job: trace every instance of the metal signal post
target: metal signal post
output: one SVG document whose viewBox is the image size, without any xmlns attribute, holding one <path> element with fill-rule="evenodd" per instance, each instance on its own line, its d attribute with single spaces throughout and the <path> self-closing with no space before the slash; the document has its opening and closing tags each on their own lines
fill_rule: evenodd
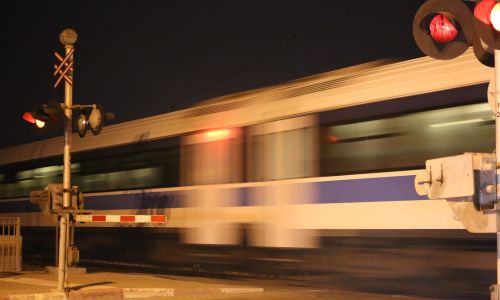
<svg viewBox="0 0 500 300">
<path fill-rule="evenodd" d="M 499 192 L 500 174 L 500 164 L 499 166 L 500 158 L 500 93 L 499 89 L 500 85 L 500 50 L 494 49 L 495 71 L 495 89 L 494 93 L 495 105 L 493 111 L 495 115 L 495 129 L 496 167 L 496 189 L 495 187 L 496 198 L 498 199 Z M 497 208 L 496 212 L 497 232 L 496 231 L 497 245 L 497 278 L 496 293 L 492 293 L 498 298 L 500 297 L 498 290 L 498 287 L 500 287 L 500 225 L 500 212 Z"/>
<path fill-rule="evenodd" d="M 59 69 L 64 68 L 67 69 L 60 74 L 57 69 L 55 75 L 61 76 L 56 83 L 56 87 L 60 81 L 61 77 L 65 77 L 65 81 L 64 134 L 64 146 L 63 187 L 63 209 L 68 209 L 70 205 L 72 195 L 71 182 L 71 147 L 72 125 L 72 98 L 73 90 L 72 86 L 73 80 L 73 61 L 74 45 L 77 39 L 77 35 L 75 31 L 71 29 L 65 29 L 60 35 L 60 42 L 64 45 L 66 54 L 65 61 L 62 61 Z M 59 230 L 58 284 L 57 290 L 64 291 L 65 283 L 67 279 L 67 261 L 68 239 L 69 232 L 68 228 L 70 216 L 68 212 L 63 212 L 60 217 Z"/>
</svg>

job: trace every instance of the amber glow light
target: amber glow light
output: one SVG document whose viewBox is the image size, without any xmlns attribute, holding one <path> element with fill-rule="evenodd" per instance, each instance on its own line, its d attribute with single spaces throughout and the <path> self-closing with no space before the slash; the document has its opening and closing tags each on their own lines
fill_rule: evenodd
<svg viewBox="0 0 500 300">
<path fill-rule="evenodd" d="M 224 139 L 228 138 L 230 134 L 230 130 L 226 129 L 222 129 L 224 130 L 218 130 L 206 132 L 206 137 L 207 141 L 211 141 Z"/>
<path fill-rule="evenodd" d="M 497 3 L 492 9 L 490 15 L 490 20 L 492 25 L 496 31 L 500 31 L 500 3 Z"/>
<path fill-rule="evenodd" d="M 35 125 L 39 128 L 43 128 L 45 126 L 45 122 L 37 119 L 35 119 Z"/>
</svg>

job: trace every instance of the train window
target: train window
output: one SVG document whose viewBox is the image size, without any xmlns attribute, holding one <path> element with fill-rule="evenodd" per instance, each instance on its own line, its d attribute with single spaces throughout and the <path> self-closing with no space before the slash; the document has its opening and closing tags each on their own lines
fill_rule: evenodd
<svg viewBox="0 0 500 300">
<path fill-rule="evenodd" d="M 63 172 L 63 165 L 54 165 L 52 166 L 42 167 L 29 170 L 21 170 L 16 173 L 16 179 L 19 181 L 28 179 L 48 177 L 53 177 L 62 176 Z M 80 163 L 73 163 L 71 166 L 72 173 L 78 172 L 80 168 Z"/>
<path fill-rule="evenodd" d="M 307 177 L 316 176 L 317 157 L 316 150 L 317 141 L 316 120 L 314 116 L 303 117 L 283 120 L 256 125 L 249 128 L 248 141 L 248 164 L 249 180 L 254 181 L 260 181 Z"/>
<path fill-rule="evenodd" d="M 332 175 L 423 168 L 427 159 L 462 154 L 466 152 L 491 152 L 494 148 L 495 139 L 494 116 L 488 104 L 481 103 L 407 114 L 399 116 L 351 123 L 327 126 L 322 149 L 322 176 Z"/>
<path fill-rule="evenodd" d="M 4 175 L 3 185 L 0 185 L 0 198 L 11 197 L 20 197 L 29 195 L 30 191 L 44 188 L 47 184 L 55 182 L 62 182 L 63 166 L 61 165 L 54 165 L 52 166 L 41 167 L 33 169 L 12 171 L 8 174 Z M 77 163 L 71 165 L 73 173 L 79 169 L 79 164 Z"/>
<path fill-rule="evenodd" d="M 154 168 L 148 168 L 102 173 L 79 176 L 75 178 L 75 182 L 85 191 L 99 191 L 119 189 L 121 190 L 128 189 L 134 189 L 155 186 L 160 186 L 162 182 L 162 170 L 159 166 Z"/>
<path fill-rule="evenodd" d="M 200 133 L 189 136 L 183 137 L 182 156 L 182 185 L 191 185 L 212 184 L 238 182 L 242 181 L 242 161 L 241 130 L 237 128 Z"/>
<path fill-rule="evenodd" d="M 81 166 L 81 172 L 74 175 L 74 182 L 81 187 L 83 191 L 96 191 L 119 190 L 144 188 L 169 187 L 178 185 L 178 178 L 179 152 L 177 148 L 172 147 L 137 153 L 131 153 L 82 161 Z"/>
<path fill-rule="evenodd" d="M 137 153 L 127 153 L 122 151 L 121 155 L 105 156 L 94 158 L 88 154 L 86 158 L 72 164 L 72 183 L 79 186 L 85 192 L 104 191 L 118 189 L 130 189 L 177 186 L 179 182 L 179 151 L 177 147 L 168 147 Z M 0 184 L 0 198 L 21 197 L 29 196 L 30 191 L 44 188 L 48 183 L 62 182 L 63 165 L 46 165 L 45 166 L 32 169 L 25 169 L 25 166 L 11 167 L 12 176 L 6 176 L 7 182 Z"/>
</svg>

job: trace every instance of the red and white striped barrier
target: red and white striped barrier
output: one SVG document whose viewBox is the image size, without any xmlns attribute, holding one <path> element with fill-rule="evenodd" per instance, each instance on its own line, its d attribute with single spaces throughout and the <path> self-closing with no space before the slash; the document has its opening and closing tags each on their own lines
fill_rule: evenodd
<svg viewBox="0 0 500 300">
<path fill-rule="evenodd" d="M 99 222 L 127 223 L 164 223 L 168 220 L 165 215 L 75 215 L 75 221 L 80 223 Z"/>
</svg>

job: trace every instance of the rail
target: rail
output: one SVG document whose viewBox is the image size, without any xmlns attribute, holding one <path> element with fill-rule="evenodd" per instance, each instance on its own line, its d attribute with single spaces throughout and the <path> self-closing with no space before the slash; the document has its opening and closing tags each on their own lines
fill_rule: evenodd
<svg viewBox="0 0 500 300">
<path fill-rule="evenodd" d="M 0 272 L 21 272 L 22 252 L 22 238 L 20 232 L 20 217 L 0 217 Z"/>
</svg>

